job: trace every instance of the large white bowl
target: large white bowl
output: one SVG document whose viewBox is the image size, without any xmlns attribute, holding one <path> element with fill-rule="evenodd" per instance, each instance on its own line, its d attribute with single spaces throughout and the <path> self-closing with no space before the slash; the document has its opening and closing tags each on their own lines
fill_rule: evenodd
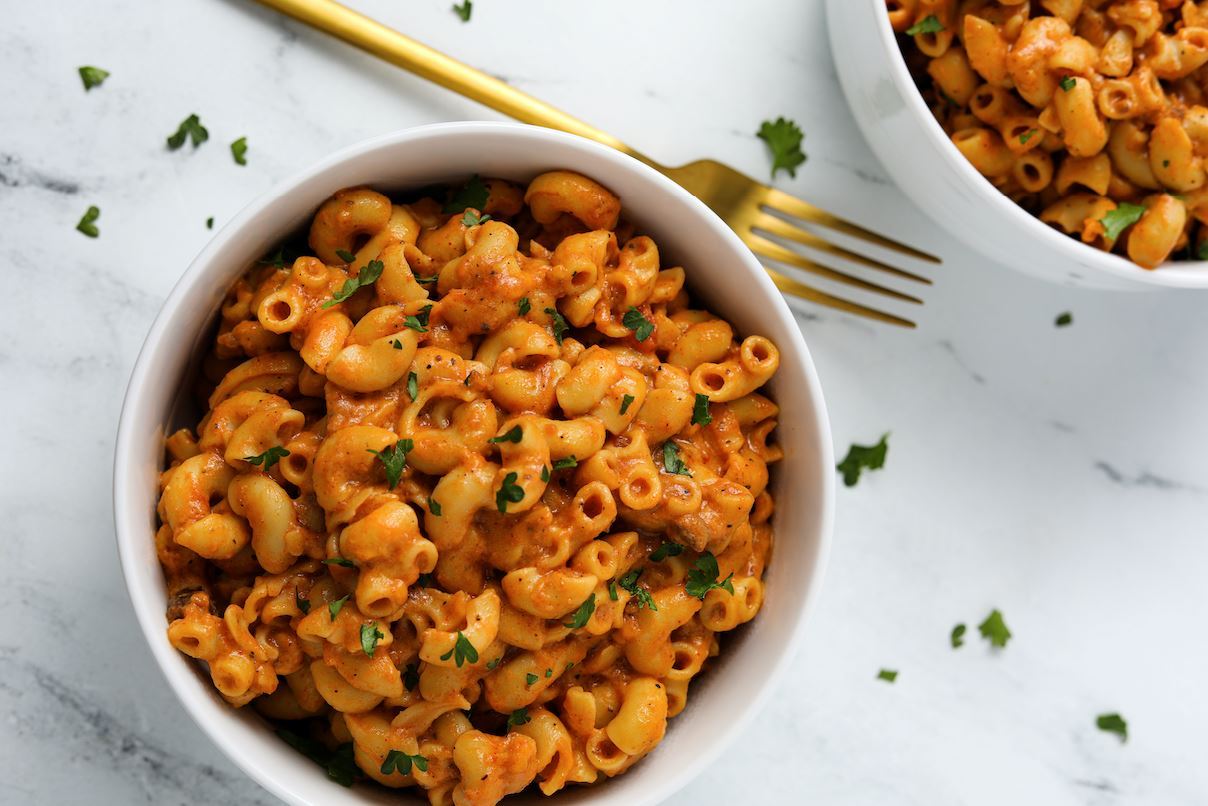
<svg viewBox="0 0 1208 806">
<path fill-rule="evenodd" d="M 925 104 L 905 64 L 887 16 L 885 0 L 828 0 L 827 12 L 831 46 L 839 77 L 850 107 L 866 139 L 895 183 L 935 222 L 975 250 L 1004 265 L 1058 283 L 1095 288 L 1133 290 L 1160 287 L 1208 289 L 1208 261 L 1174 262 L 1149 272 L 1121 257 L 1097 250 L 1063 234 L 1036 219 L 994 188 L 954 147 Z"/>
<path fill-rule="evenodd" d="M 753 256 L 709 209 L 669 180 L 627 156 L 578 137 L 516 124 L 458 123 L 421 127 L 370 140 L 337 153 L 244 209 L 197 257 L 170 294 L 149 333 L 131 376 L 118 431 L 114 473 L 114 508 L 121 563 L 136 615 L 157 662 L 190 715 L 235 764 L 280 798 L 294 804 L 353 804 L 415 802 L 406 795 L 366 785 L 347 790 L 327 780 L 322 770 L 282 742 L 251 709 L 233 710 L 218 696 L 203 669 L 171 647 L 166 638 L 166 592 L 154 549 L 156 479 L 161 467 L 165 429 L 175 426 L 174 413 L 191 359 L 198 353 L 226 290 L 247 265 L 309 219 L 324 198 L 340 188 L 365 184 L 389 190 L 462 180 L 473 172 L 523 181 L 548 169 L 567 168 L 595 177 L 620 195 L 626 214 L 655 239 L 668 262 L 687 267 L 690 290 L 743 333 L 764 333 L 780 347 L 783 363 L 769 390 L 783 407 L 778 436 L 787 456 L 774 477 L 776 547 L 768 570 L 766 603 L 757 619 L 724 644 L 722 657 L 692 689 L 687 709 L 673 720 L 664 743 L 630 772 L 598 788 L 575 788 L 556 795 L 556 802 L 627 806 L 656 803 L 672 794 L 708 765 L 763 707 L 802 640 L 806 611 L 816 596 L 830 538 L 834 466 L 823 397 L 811 358 L 788 308 Z M 508 801 L 517 804 L 550 803 L 532 795 Z"/>
</svg>

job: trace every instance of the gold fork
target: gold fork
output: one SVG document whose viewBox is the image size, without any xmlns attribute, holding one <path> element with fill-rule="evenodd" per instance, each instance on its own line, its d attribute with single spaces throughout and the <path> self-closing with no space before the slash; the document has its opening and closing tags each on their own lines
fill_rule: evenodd
<svg viewBox="0 0 1208 806">
<path fill-rule="evenodd" d="M 763 261 L 766 270 L 779 289 L 790 296 L 890 324 L 914 328 L 912 321 L 814 288 L 768 265 L 785 265 L 840 283 L 906 303 L 922 304 L 919 298 L 821 263 L 785 246 L 784 242 L 798 244 L 825 256 L 846 261 L 916 283 L 930 284 L 930 279 L 829 242 L 794 222 L 805 221 L 899 255 L 935 264 L 938 258 L 859 227 L 788 194 L 754 180 L 722 163 L 706 159 L 675 168 L 661 165 L 621 141 L 494 78 L 453 59 L 332 0 L 256 0 L 258 2 L 519 121 L 565 131 L 605 144 L 649 165 L 691 192 L 717 213 Z"/>
</svg>

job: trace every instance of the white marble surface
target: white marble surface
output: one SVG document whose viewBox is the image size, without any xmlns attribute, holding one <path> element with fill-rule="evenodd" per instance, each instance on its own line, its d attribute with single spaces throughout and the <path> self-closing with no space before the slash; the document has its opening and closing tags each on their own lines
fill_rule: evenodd
<svg viewBox="0 0 1208 806">
<path fill-rule="evenodd" d="M 1207 297 L 1174 294 L 1118 295 L 1070 291 L 1025 278 L 965 250 L 930 224 L 887 182 L 845 111 L 831 68 L 819 0 L 679 3 L 479 0 L 471 24 L 459 23 L 446 0 L 358 0 L 353 5 L 589 120 L 670 163 L 709 154 L 759 176 L 769 163 L 752 131 L 767 117 L 791 115 L 806 129 L 810 161 L 786 187 L 832 210 L 926 245 L 945 256 L 914 333 L 881 328 L 823 310 L 801 320 L 828 393 L 837 448 L 892 432 L 888 468 L 839 495 L 835 550 L 821 605 L 779 698 L 718 764 L 671 803 L 960 804 L 1190 804 L 1208 801 L 1203 728 L 1208 721 L 1205 571 L 1208 567 Z M 193 727 L 167 688 L 137 632 L 116 563 L 110 511 L 110 462 L 116 419 L 129 369 L 160 301 L 207 237 L 205 218 L 224 223 L 250 198 L 337 147 L 377 133 L 427 122 L 495 116 L 471 104 L 239 0 L 7 3 L 0 33 L 0 307 L 1 420 L 10 429 L 0 461 L 0 610 L 0 803 L 272 803 Z M 1016 636 L 1004 652 L 991 652 L 975 634 L 959 652 L 948 648 L 948 631 L 959 620 L 973 625 L 997 605 Z M 199 150 L 167 153 L 162 139 L 191 112 L 199 113 L 214 138 Z M 1095 714 L 1119 710 L 1131 723 L 1126 746 L 1094 728 Z M 113 71 L 105 87 L 85 95 L 74 70 L 84 63 Z M 98 241 L 73 231 L 89 204 L 102 207 Z M 250 138 L 249 166 L 234 166 L 226 145 L 242 134 Z M 883 665 L 902 672 L 892 687 L 873 678 Z M 1074 326 L 1056 330 L 1054 316 L 1072 310 Z"/>
</svg>

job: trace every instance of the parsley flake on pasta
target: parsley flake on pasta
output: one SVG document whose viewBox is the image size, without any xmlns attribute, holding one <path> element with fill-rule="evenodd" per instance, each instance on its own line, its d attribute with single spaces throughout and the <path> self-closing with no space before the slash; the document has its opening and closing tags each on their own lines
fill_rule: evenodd
<svg viewBox="0 0 1208 806">
<path fill-rule="evenodd" d="M 537 682 L 538 682 L 539 678 L 535 673 L 530 673 L 525 674 L 526 686 L 530 687 Z"/>
<path fill-rule="evenodd" d="M 352 264 L 356 259 L 355 254 L 350 251 L 342 249 L 336 249 L 335 254 L 347 264 Z"/>
<path fill-rule="evenodd" d="M 504 477 L 496 494 L 496 505 L 499 513 L 506 513 L 508 503 L 518 503 L 524 499 L 524 489 L 517 484 L 518 476 L 517 472 L 509 472 Z"/>
<path fill-rule="evenodd" d="M 556 471 L 566 469 L 571 469 L 577 467 L 578 463 L 575 456 L 569 456 L 553 461 L 553 470 Z"/>
<path fill-rule="evenodd" d="M 409 754 L 403 751 L 392 749 L 387 752 L 386 757 L 380 767 L 380 774 L 385 775 L 396 773 L 403 775 L 411 775 L 413 766 L 423 772 L 428 772 L 428 759 L 420 754 Z"/>
<path fill-rule="evenodd" d="M 489 188 L 478 175 L 473 175 L 452 197 L 443 209 L 444 214 L 453 213 L 459 214 L 470 208 L 481 212 L 486 205 L 490 194 Z"/>
<path fill-rule="evenodd" d="M 365 655 L 372 658 L 376 649 L 378 642 L 385 636 L 378 628 L 376 623 L 366 623 L 361 625 L 360 632 L 360 637 L 361 647 Z"/>
<path fill-rule="evenodd" d="M 488 440 L 489 442 L 497 444 L 506 442 L 509 443 L 520 443 L 523 437 L 523 431 L 521 426 L 517 424 L 504 433 Z"/>
<path fill-rule="evenodd" d="M 570 329 L 564 317 L 554 308 L 547 307 L 543 311 L 551 317 L 553 334 L 557 344 L 561 345 L 566 334 Z"/>
<path fill-rule="evenodd" d="M 513 710 L 507 721 L 507 728 L 521 726 L 531 721 L 528 711 L 526 707 L 523 707 Z"/>
<path fill-rule="evenodd" d="M 357 566 L 350 560 L 343 557 L 336 557 L 322 560 L 324 564 L 341 566 L 347 568 L 354 568 Z"/>
<path fill-rule="evenodd" d="M 463 226 L 470 227 L 476 226 L 491 220 L 491 215 L 480 215 L 469 209 L 464 212 L 462 219 Z"/>
<path fill-rule="evenodd" d="M 685 550 L 683 545 L 671 542 L 664 542 L 650 554 L 649 558 L 651 562 L 658 562 L 667 558 L 680 555 Z"/>
<path fill-rule="evenodd" d="M 459 4 L 452 5 L 452 11 L 464 22 L 470 21 L 473 7 L 472 0 L 464 0 Z"/>
<path fill-rule="evenodd" d="M 110 73 L 104 69 L 93 66 L 80 66 L 78 71 L 84 87 L 86 91 L 101 86 Z"/>
<path fill-rule="evenodd" d="M 328 604 L 329 614 L 332 621 L 334 621 L 345 604 L 349 599 L 351 595 L 346 595 Z"/>
<path fill-rule="evenodd" d="M 619 408 L 619 412 L 621 415 L 625 415 L 631 404 L 635 401 L 634 395 L 624 394 Z"/>
<path fill-rule="evenodd" d="M 920 21 L 906 30 L 906 34 L 910 36 L 915 36 L 923 34 L 932 34 L 939 33 L 945 30 L 944 26 L 935 14 L 930 14 Z"/>
<path fill-rule="evenodd" d="M 428 332 L 429 321 L 430 313 L 434 306 L 431 303 L 421 308 L 417 314 L 404 316 L 404 326 L 420 333 L 424 333 Z"/>
<path fill-rule="evenodd" d="M 311 605 L 308 599 L 302 597 L 299 590 L 295 589 L 295 602 L 298 608 L 303 615 L 309 614 Z"/>
<path fill-rule="evenodd" d="M 197 114 L 191 114 L 181 122 L 176 132 L 167 138 L 167 145 L 170 150 L 176 150 L 182 147 L 187 140 L 191 140 L 194 149 L 209 139 L 209 132 L 201 123 Z"/>
<path fill-rule="evenodd" d="M 382 450 L 366 449 L 379 459 L 385 470 L 389 490 L 392 490 L 397 487 L 407 463 L 407 454 L 415 447 L 412 439 L 400 439 L 396 443 Z"/>
<path fill-rule="evenodd" d="M 261 466 L 266 473 L 281 459 L 290 455 L 290 451 L 281 446 L 273 446 L 258 455 L 244 457 L 244 461 L 255 466 Z"/>
<path fill-rule="evenodd" d="M 438 501 L 434 497 L 429 497 L 428 504 L 429 510 L 433 516 L 440 517 L 442 514 L 442 508 Z"/>
<path fill-rule="evenodd" d="M 359 290 L 372 284 L 378 280 L 384 270 L 384 263 L 378 260 L 371 260 L 360 271 L 356 277 L 348 278 L 340 289 L 335 293 L 331 299 L 322 306 L 325 309 L 330 308 L 348 299 Z"/>
<path fill-rule="evenodd" d="M 763 121 L 756 135 L 765 142 L 771 152 L 773 160 L 771 174 L 774 179 L 778 170 L 786 170 L 795 179 L 797 168 L 808 160 L 801 147 L 804 137 L 803 130 L 793 121 L 780 116 L 776 121 Z"/>
<path fill-rule="evenodd" d="M 595 594 L 593 591 L 589 596 L 576 610 L 570 622 L 565 623 L 565 626 L 571 629 L 579 629 L 585 626 L 589 621 L 595 610 Z"/>
<path fill-rule="evenodd" d="M 733 572 L 722 581 L 718 582 L 719 567 L 715 556 L 710 552 L 706 551 L 697 560 L 693 568 L 688 574 L 686 584 L 687 591 L 690 595 L 702 600 L 709 591 L 715 589 L 722 589 L 733 595 L 734 591 L 731 581 Z"/>
<path fill-rule="evenodd" d="M 695 396 L 693 412 L 691 423 L 693 424 L 705 426 L 709 425 L 713 419 L 709 408 L 710 402 L 708 396 L 704 394 L 697 393 Z"/>
<path fill-rule="evenodd" d="M 1146 211 L 1146 206 L 1122 201 L 1116 208 L 1107 212 L 1100 220 L 1104 229 L 1104 237 L 1113 242 L 1118 239 L 1125 229 L 1139 221 Z"/>
<path fill-rule="evenodd" d="M 1059 81 L 1060 88 L 1064 91 L 1069 92 L 1076 86 L 1077 82 L 1072 76 L 1065 76 Z"/>
<path fill-rule="evenodd" d="M 454 646 L 450 651 L 440 656 L 440 660 L 447 660 L 451 657 L 453 658 L 456 666 L 460 669 L 466 661 L 472 664 L 477 663 L 479 659 L 479 653 L 471 641 L 460 630 L 457 634 Z"/>
<path fill-rule="evenodd" d="M 526 297 L 521 297 L 518 301 L 518 311 L 521 316 L 525 316 L 530 312 L 531 308 L 530 300 Z"/>
<path fill-rule="evenodd" d="M 1063 312 L 1056 317 L 1055 322 L 1055 327 L 1067 327 L 1073 323 L 1073 318 L 1071 312 Z"/>
<path fill-rule="evenodd" d="M 628 329 L 632 331 L 637 341 L 643 342 L 649 338 L 653 333 L 655 329 L 655 325 L 645 317 L 639 309 L 631 306 L 625 313 L 622 318 L 622 324 Z"/>
<path fill-rule="evenodd" d="M 664 468 L 667 473 L 687 476 L 692 477 L 691 472 L 680 456 L 680 449 L 678 445 L 669 440 L 664 443 L 662 452 Z"/>
<path fill-rule="evenodd" d="M 620 587 L 630 593 L 636 602 L 638 609 L 645 608 L 657 612 L 658 608 L 649 591 L 638 585 L 638 580 L 642 573 L 642 569 L 634 569 L 617 581 Z"/>
</svg>

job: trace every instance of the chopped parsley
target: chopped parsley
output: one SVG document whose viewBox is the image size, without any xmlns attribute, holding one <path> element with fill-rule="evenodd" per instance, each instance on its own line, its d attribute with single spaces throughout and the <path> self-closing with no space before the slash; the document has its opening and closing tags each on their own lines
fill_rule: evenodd
<svg viewBox="0 0 1208 806">
<path fill-rule="evenodd" d="M 1104 228 L 1105 237 L 1111 241 L 1117 240 L 1124 230 L 1138 221 L 1146 211 L 1145 206 L 1125 202 L 1121 202 L 1116 208 L 1106 213 L 1100 220 Z"/>
<path fill-rule="evenodd" d="M 290 451 L 281 446 L 273 446 L 258 455 L 243 457 L 244 461 L 254 466 L 261 466 L 266 473 L 281 459 L 290 455 Z"/>
<path fill-rule="evenodd" d="M 555 308 L 547 307 L 543 311 L 551 317 L 553 335 L 557 344 L 562 345 L 564 337 L 570 329 L 565 319 Z"/>
<path fill-rule="evenodd" d="M 212 231 L 214 222 L 214 217 L 209 217 L 206 221 L 206 228 Z"/>
<path fill-rule="evenodd" d="M 235 163 L 241 166 L 246 166 L 247 162 L 246 155 L 248 148 L 246 137 L 241 137 L 230 144 L 230 149 Z"/>
<path fill-rule="evenodd" d="M 98 219 L 100 215 L 100 209 L 96 206 L 90 206 L 80 220 L 77 225 L 76 229 L 80 232 L 91 238 L 97 238 L 99 235 L 99 229 L 95 223 Z"/>
<path fill-rule="evenodd" d="M 354 253 L 348 250 L 338 249 L 334 252 L 341 260 L 348 264 L 355 262 L 356 257 Z"/>
<path fill-rule="evenodd" d="M 378 629 L 375 622 L 362 624 L 360 631 L 361 648 L 368 657 L 373 657 L 378 642 L 386 636 Z"/>
<path fill-rule="evenodd" d="M 680 457 L 680 449 L 678 445 L 672 441 L 669 440 L 664 443 L 662 451 L 665 471 L 671 474 L 684 475 L 690 477 L 692 474 Z"/>
<path fill-rule="evenodd" d="M 506 513 L 508 503 L 518 503 L 523 500 L 525 494 L 523 488 L 516 484 L 518 477 L 517 472 L 509 472 L 505 476 L 501 483 L 500 489 L 496 492 L 496 502 L 497 508 L 500 513 Z"/>
<path fill-rule="evenodd" d="M 551 471 L 549 467 L 543 465 L 540 474 L 540 480 L 544 483 L 548 483 L 551 478 Z"/>
<path fill-rule="evenodd" d="M 1073 89 L 1076 85 L 1076 80 L 1071 76 L 1065 76 L 1060 81 L 1060 86 L 1062 90 L 1067 92 Z"/>
<path fill-rule="evenodd" d="M 571 620 L 563 625 L 568 628 L 573 629 L 579 629 L 585 626 L 591 618 L 595 610 L 595 593 L 593 592 L 579 607 L 575 612 Z M 551 675 L 547 673 L 547 678 Z"/>
<path fill-rule="evenodd" d="M 292 747 L 325 769 L 329 779 L 345 787 L 351 787 L 361 774 L 356 764 L 352 742 L 341 744 L 333 751 L 314 739 L 302 736 L 290 730 L 282 728 L 276 731 L 276 735 Z"/>
<path fill-rule="evenodd" d="M 808 159 L 801 147 L 804 137 L 803 130 L 793 121 L 780 116 L 776 121 L 764 120 L 756 134 L 759 138 L 765 141 L 772 155 L 772 165 L 771 176 L 775 178 L 777 171 L 786 170 L 791 177 L 795 178 L 797 168 Z"/>
<path fill-rule="evenodd" d="M 878 672 L 877 679 L 885 681 L 889 683 L 894 683 L 898 675 L 898 671 L 883 668 Z"/>
<path fill-rule="evenodd" d="M 1071 325 L 1073 321 L 1072 313 L 1068 312 L 1063 312 L 1056 317 L 1055 322 L 1055 327 L 1065 327 Z"/>
<path fill-rule="evenodd" d="M 734 591 L 731 581 L 732 573 L 719 583 L 718 578 L 720 572 L 716 558 L 711 552 L 706 551 L 697 559 L 694 569 L 689 571 L 686 583 L 687 592 L 692 596 L 702 600 L 711 589 L 722 589 L 733 595 Z"/>
<path fill-rule="evenodd" d="M 473 7 L 472 0 L 464 0 L 459 4 L 455 4 L 451 7 L 453 12 L 464 22 L 470 21 Z"/>
<path fill-rule="evenodd" d="M 303 615 L 309 614 L 311 605 L 308 599 L 302 598 L 300 590 L 295 589 L 295 601 L 298 608 Z"/>
<path fill-rule="evenodd" d="M 489 439 L 488 442 L 497 444 L 506 442 L 513 443 L 519 443 L 523 437 L 522 428 L 518 423 L 501 435 Z"/>
<path fill-rule="evenodd" d="M 415 315 L 406 315 L 404 321 L 404 326 L 420 333 L 428 332 L 429 319 L 431 311 L 434 306 L 431 304 L 427 304 Z"/>
<path fill-rule="evenodd" d="M 381 775 L 389 775 L 396 772 L 403 775 L 410 775 L 413 766 L 423 772 L 428 772 L 428 759 L 420 754 L 409 754 L 403 751 L 390 749 L 380 768 Z"/>
<path fill-rule="evenodd" d="M 507 727 L 509 728 L 524 725 L 531 721 L 531 719 L 525 707 L 513 710 L 507 721 Z"/>
<path fill-rule="evenodd" d="M 525 678 L 526 680 L 526 686 L 530 687 L 539 680 L 539 676 L 531 672 L 526 674 Z"/>
<path fill-rule="evenodd" d="M 568 456 L 553 462 L 553 471 L 575 468 L 578 464 L 575 456 Z"/>
<path fill-rule="evenodd" d="M 859 479 L 863 470 L 877 470 L 883 468 L 887 454 L 887 442 L 888 432 L 880 438 L 878 443 L 872 446 L 864 446 L 852 444 L 846 457 L 836 467 L 843 475 L 844 484 L 849 487 L 855 486 Z"/>
<path fill-rule="evenodd" d="M 527 315 L 531 309 L 531 303 L 527 297 L 521 297 L 518 301 L 518 307 L 519 315 L 522 316 Z"/>
<path fill-rule="evenodd" d="M 1126 742 L 1128 737 L 1128 728 L 1126 720 L 1119 713 L 1100 714 L 1096 719 L 1096 725 L 1099 730 L 1106 732 L 1113 733 L 1119 736 L 1121 742 Z"/>
<path fill-rule="evenodd" d="M 967 630 L 965 623 L 959 623 L 954 626 L 950 634 L 950 641 L 952 648 L 960 648 L 964 643 L 964 636 Z"/>
<path fill-rule="evenodd" d="M 418 397 L 418 376 L 414 371 L 408 373 L 406 388 L 408 395 L 413 401 Z"/>
<path fill-rule="evenodd" d="M 462 222 L 465 227 L 472 227 L 484 223 L 491 220 L 491 215 L 480 215 L 471 210 L 467 209 L 462 216 Z"/>
<path fill-rule="evenodd" d="M 1018 139 L 1021 144 L 1027 144 L 1032 137 L 1039 133 L 1037 129 L 1032 129 L 1020 135 Z"/>
<path fill-rule="evenodd" d="M 462 188 L 457 191 L 443 209 L 443 213 L 461 213 L 470 208 L 479 211 L 483 210 L 489 197 L 489 188 L 478 175 L 473 175 Z"/>
<path fill-rule="evenodd" d="M 78 71 L 84 87 L 87 92 L 95 87 L 101 86 L 110 73 L 104 69 L 93 66 L 80 66 Z"/>
<path fill-rule="evenodd" d="M 680 555 L 684 550 L 684 546 L 673 542 L 664 542 L 652 552 L 649 557 L 651 562 L 658 562 L 668 557 L 672 557 Z"/>
<path fill-rule="evenodd" d="M 167 145 L 170 150 L 176 150 L 182 147 L 187 140 L 191 140 L 193 147 L 197 147 L 209 138 L 209 132 L 201 123 L 197 114 L 191 114 L 181 122 L 176 132 L 167 138 Z"/>
<path fill-rule="evenodd" d="M 341 288 L 333 295 L 332 299 L 325 303 L 322 307 L 327 309 L 348 299 L 360 289 L 373 284 L 381 275 L 384 270 L 384 263 L 378 260 L 371 260 L 361 269 L 357 276 L 348 278 Z"/>
<path fill-rule="evenodd" d="M 637 582 L 642 573 L 642 569 L 634 569 L 622 577 L 618 581 L 619 586 L 631 594 L 637 603 L 638 609 L 646 608 L 656 612 L 658 608 L 648 590 L 638 586 Z M 610 589 L 610 597 L 612 592 Z"/>
<path fill-rule="evenodd" d="M 334 621 L 343 607 L 350 597 L 350 594 L 329 603 L 328 607 L 331 620 Z"/>
<path fill-rule="evenodd" d="M 388 484 L 388 489 L 393 490 L 398 485 L 405 467 L 407 454 L 414 448 L 413 439 L 400 439 L 395 444 L 380 451 L 366 449 L 371 453 L 375 455 L 384 467 Z"/>
<path fill-rule="evenodd" d="M 1005 647 L 1012 635 L 1005 622 L 1001 613 L 998 609 L 994 609 L 978 627 L 980 634 L 985 638 L 989 640 L 992 646 L 1000 648 Z"/>
<path fill-rule="evenodd" d="M 432 497 L 428 497 L 428 506 L 429 510 L 433 516 L 440 517 L 442 514 L 442 508 L 438 501 Z"/>
<path fill-rule="evenodd" d="M 699 425 L 706 426 L 712 422 L 712 418 L 709 406 L 709 399 L 707 395 L 697 393 L 695 397 L 691 423 Z"/>
<path fill-rule="evenodd" d="M 619 410 L 620 415 L 624 415 L 627 411 L 631 404 L 635 401 L 635 397 L 628 394 L 623 395 Z"/>
<path fill-rule="evenodd" d="M 503 659 L 502 654 L 486 664 L 486 668 L 489 670 L 494 670 L 501 663 Z"/>
<path fill-rule="evenodd" d="M 615 601 L 619 601 L 619 595 L 617 589 L 617 584 L 615 580 L 610 580 L 608 583 L 608 591 L 610 600 Z"/>
<path fill-rule="evenodd" d="M 622 318 L 622 324 L 628 329 L 633 332 L 637 341 L 642 342 L 646 340 L 653 334 L 655 327 L 642 313 L 638 308 L 631 306 L 625 313 Z"/>
<path fill-rule="evenodd" d="M 340 567 L 353 568 L 357 567 L 352 561 L 342 557 L 337 557 L 333 558 L 329 558 L 322 561 L 325 564 L 342 566 Z"/>
<path fill-rule="evenodd" d="M 906 34 L 910 36 L 916 36 L 922 34 L 930 34 L 939 33 L 946 30 L 936 15 L 931 14 L 906 30 Z"/>
<path fill-rule="evenodd" d="M 478 651 L 465 635 L 459 631 L 453 648 L 446 653 L 440 656 L 440 660 L 447 660 L 452 657 L 457 667 L 461 668 L 466 661 L 472 664 L 477 663 L 479 656 Z"/>
</svg>

